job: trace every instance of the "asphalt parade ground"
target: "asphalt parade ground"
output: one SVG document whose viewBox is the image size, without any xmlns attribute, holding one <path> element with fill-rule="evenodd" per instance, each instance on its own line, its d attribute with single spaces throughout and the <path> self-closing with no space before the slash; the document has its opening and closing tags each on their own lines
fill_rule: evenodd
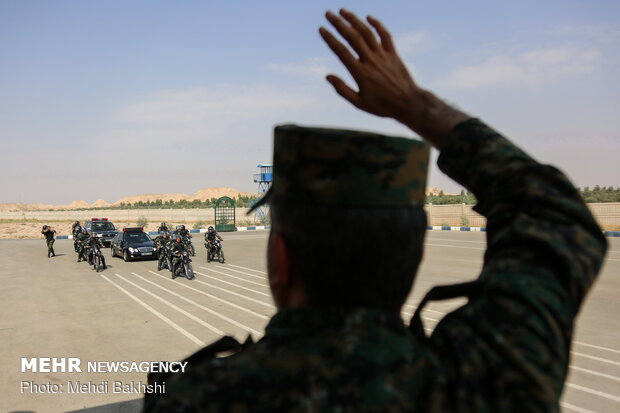
<svg viewBox="0 0 620 413">
<path fill-rule="evenodd" d="M 196 256 L 192 260 L 197 279 L 191 281 L 180 278 L 172 280 L 168 270 L 156 271 L 156 261 L 125 262 L 120 258 L 112 258 L 109 249 L 103 250 L 109 268 L 97 274 L 86 262 L 78 263 L 71 240 L 57 240 L 55 246 L 57 257 L 47 258 L 44 240 L 0 240 L 0 280 L 2 284 L 0 295 L 0 364 L 2 371 L 0 382 L 0 411 L 58 412 L 62 411 L 105 412 L 140 411 L 143 397 L 138 391 L 140 382 L 146 384 L 146 372 L 110 372 L 108 367 L 87 371 L 87 363 L 121 361 L 131 362 L 160 361 L 178 361 L 223 335 L 232 335 L 243 341 L 249 333 L 256 339 L 260 338 L 268 320 L 275 311 L 266 281 L 266 251 L 267 230 L 235 233 L 223 233 L 226 264 L 207 263 L 201 236 L 195 235 Z M 620 297 L 620 238 L 608 238 L 610 246 L 602 274 L 586 301 L 578 320 L 572 348 L 571 367 L 561 404 L 563 412 L 620 412 L 620 324 L 618 320 Z M 434 285 L 466 281 L 475 278 L 480 270 L 486 245 L 484 233 L 471 232 L 428 231 L 425 257 L 412 293 L 402 314 L 408 323 L 422 295 Z M 79 358 L 82 372 L 23 372 L 22 357 L 31 360 L 36 357 Z M 462 304 L 463 299 L 428 304 L 423 320 L 428 331 L 448 312 Z"/>
</svg>

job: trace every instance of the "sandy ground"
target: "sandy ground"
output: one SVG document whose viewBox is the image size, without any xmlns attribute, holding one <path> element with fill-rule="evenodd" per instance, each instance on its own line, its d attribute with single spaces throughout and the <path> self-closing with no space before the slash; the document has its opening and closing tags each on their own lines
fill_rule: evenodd
<svg viewBox="0 0 620 413">
<path fill-rule="evenodd" d="M 31 239 L 44 238 L 41 232 L 42 226 L 47 224 L 57 231 L 57 236 L 62 235 L 71 235 L 71 229 L 72 221 L 60 222 L 46 222 L 42 221 L 24 222 L 16 222 L 5 220 L 0 220 L 0 239 Z M 125 227 L 133 227 L 137 226 L 136 222 L 129 222 L 115 221 L 114 224 L 117 229 Z M 247 220 L 240 220 L 236 222 L 237 226 L 261 225 Z M 156 231 L 160 223 L 148 223 L 145 228 L 146 231 Z M 194 228 L 194 222 L 185 223 L 186 227 L 190 229 Z M 211 222 L 206 222 L 204 227 L 214 224 Z"/>
</svg>

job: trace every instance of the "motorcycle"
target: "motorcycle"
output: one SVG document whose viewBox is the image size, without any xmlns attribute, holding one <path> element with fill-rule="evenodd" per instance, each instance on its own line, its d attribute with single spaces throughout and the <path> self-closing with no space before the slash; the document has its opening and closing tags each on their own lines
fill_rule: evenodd
<svg viewBox="0 0 620 413">
<path fill-rule="evenodd" d="M 222 246 L 221 240 L 216 238 L 212 243 L 212 246 L 209 250 L 207 242 L 205 246 L 207 249 L 207 261 L 208 263 L 216 259 L 220 263 L 225 263 L 225 258 Z"/>
<path fill-rule="evenodd" d="M 166 269 L 171 270 L 172 267 L 171 262 L 170 252 L 168 247 L 166 246 L 160 246 L 158 250 L 158 264 L 157 271 L 160 271 L 162 269 Z"/>
<path fill-rule="evenodd" d="M 102 271 L 107 268 L 106 263 L 105 265 L 105 260 L 99 246 L 95 244 L 92 248 L 92 252 L 90 253 L 91 259 L 88 263 L 93 266 L 93 270 L 94 269 L 98 272 Z"/>
<path fill-rule="evenodd" d="M 190 252 L 191 256 L 195 256 L 195 248 L 189 236 L 184 236 L 182 238 L 183 244 L 184 244 L 186 249 Z"/>
<path fill-rule="evenodd" d="M 173 266 L 170 267 L 172 272 L 172 280 L 178 276 L 185 276 L 188 280 L 192 280 L 195 278 L 190 256 L 189 251 L 182 251 L 180 254 L 180 261 L 177 265 L 173 271 Z"/>
</svg>

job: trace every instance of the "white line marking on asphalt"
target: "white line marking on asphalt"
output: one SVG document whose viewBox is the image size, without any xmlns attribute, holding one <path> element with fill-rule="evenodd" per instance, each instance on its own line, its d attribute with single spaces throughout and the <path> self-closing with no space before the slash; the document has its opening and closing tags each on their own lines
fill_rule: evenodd
<svg viewBox="0 0 620 413">
<path fill-rule="evenodd" d="M 189 289 L 206 296 L 248 313 L 256 316 L 265 320 L 269 319 L 269 317 L 233 303 L 221 298 L 207 293 L 201 290 L 188 286 L 184 284 L 178 283 L 162 275 L 149 270 L 149 272 L 175 284 Z"/>
<path fill-rule="evenodd" d="M 225 335 L 225 332 L 210 324 L 202 320 L 190 313 L 177 306 L 162 298 L 150 291 L 142 287 L 131 281 L 124 278 L 120 275 L 116 274 L 117 277 L 139 289 L 149 295 L 179 312 L 189 318 L 205 327 L 215 333 L 219 335 Z"/>
<path fill-rule="evenodd" d="M 568 403 L 562 402 L 560 402 L 560 405 L 564 408 L 580 413 L 595 413 L 593 411 L 576 406 L 573 405 Z"/>
<path fill-rule="evenodd" d="M 421 316 L 421 318 L 434 322 L 438 322 L 441 320 L 436 319 L 426 316 Z M 415 312 L 410 312 L 406 310 L 402 310 L 401 313 L 406 315 L 409 317 L 413 317 L 414 313 Z"/>
<path fill-rule="evenodd" d="M 238 322 L 237 321 L 217 312 L 183 296 L 154 282 L 147 279 L 136 273 L 132 272 L 132 274 L 149 283 L 156 287 L 165 291 L 203 310 L 228 322 L 232 324 L 258 336 L 262 336 L 262 333 L 247 326 Z"/>
<path fill-rule="evenodd" d="M 619 381 L 620 383 L 620 377 L 615 376 L 602 373 L 599 372 L 586 369 L 572 365 L 569 368 L 579 371 L 598 376 L 606 378 L 612 380 Z"/>
<path fill-rule="evenodd" d="M 620 351 L 601 346 L 593 345 L 578 341 L 573 341 L 574 344 L 576 344 L 589 347 L 594 348 L 601 350 L 612 352 L 620 354 Z"/>
<path fill-rule="evenodd" d="M 240 277 L 225 273 L 225 272 L 218 271 L 211 268 L 205 267 L 200 266 L 199 268 L 221 274 L 238 280 L 262 287 L 267 288 L 267 285 L 263 282 L 264 283 L 253 282 L 255 281 L 250 281 Z"/>
<path fill-rule="evenodd" d="M 209 275 L 201 273 L 197 271 L 193 271 L 196 273 L 211 279 L 239 288 L 256 293 L 262 295 L 269 297 L 271 297 L 271 295 L 267 293 L 254 290 L 243 286 L 219 279 Z"/>
<path fill-rule="evenodd" d="M 571 354 L 599 361 L 614 365 L 620 366 L 620 362 L 615 361 L 599 357 L 589 355 L 573 351 L 571 351 Z"/>
<path fill-rule="evenodd" d="M 426 243 L 425 246 L 442 247 L 446 247 L 464 249 L 482 250 L 486 250 L 486 248 L 467 247 L 463 246 L 452 245 L 438 244 L 434 244 Z"/>
<path fill-rule="evenodd" d="M 575 389 L 605 398 L 618 402 L 620 402 L 620 397 L 603 392 L 585 387 L 581 386 L 571 383 L 566 383 L 567 386 Z"/>
<path fill-rule="evenodd" d="M 218 286 L 201 281 L 196 279 L 195 281 L 202 284 L 228 293 L 245 299 L 270 308 L 276 308 L 271 304 L 267 303 L 263 301 L 257 300 L 253 298 L 228 290 Z M 205 276 L 207 275 L 201 273 L 197 271 L 193 271 L 197 274 L 199 274 Z"/>
<path fill-rule="evenodd" d="M 224 269 L 228 271 L 232 271 L 238 273 L 246 275 L 265 281 L 267 279 L 264 275 L 262 276 L 257 275 L 248 273 L 246 272 L 236 270 L 231 268 L 225 267 L 219 267 L 220 269 Z M 263 282 L 264 283 L 260 285 L 265 285 L 265 283 Z M 199 267 L 202 268 L 206 268 L 204 267 Z"/>
<path fill-rule="evenodd" d="M 471 243 L 486 244 L 486 241 L 469 241 L 453 239 L 438 238 L 432 237 L 432 241 L 444 241 L 462 243 Z"/>
<path fill-rule="evenodd" d="M 202 341 L 160 313 L 158 312 L 150 306 L 139 299 L 119 285 L 109 279 L 105 275 L 101 274 L 99 275 L 104 278 L 104 279 L 119 289 L 135 301 L 148 310 L 163 321 L 178 331 L 196 344 L 202 347 L 206 345 L 206 343 Z"/>
<path fill-rule="evenodd" d="M 241 268 L 247 270 L 258 272 L 263 274 L 267 274 L 266 272 L 250 268 L 236 265 L 230 264 L 226 264 L 229 266 L 235 267 L 237 268 Z"/>
</svg>

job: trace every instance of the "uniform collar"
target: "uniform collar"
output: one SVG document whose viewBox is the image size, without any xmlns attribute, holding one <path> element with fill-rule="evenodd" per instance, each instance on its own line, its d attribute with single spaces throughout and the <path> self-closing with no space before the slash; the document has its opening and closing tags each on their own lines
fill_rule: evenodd
<svg viewBox="0 0 620 413">
<path fill-rule="evenodd" d="M 331 307 L 325 308 L 305 307 L 301 308 L 281 310 L 273 316 L 265 329 L 266 336 L 287 336 L 324 334 L 328 332 L 339 332 L 343 334 L 373 334 L 381 330 L 389 330 L 398 334 L 407 334 L 407 330 L 399 316 L 393 313 L 380 310 L 364 308 L 343 308 Z"/>
</svg>

